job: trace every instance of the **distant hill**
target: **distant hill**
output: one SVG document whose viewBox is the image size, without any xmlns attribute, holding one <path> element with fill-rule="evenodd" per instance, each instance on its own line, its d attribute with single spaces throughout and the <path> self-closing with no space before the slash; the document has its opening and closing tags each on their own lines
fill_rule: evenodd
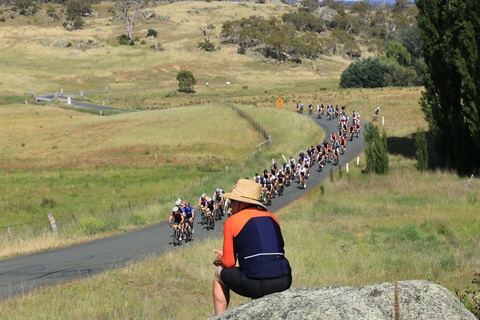
<svg viewBox="0 0 480 320">
<path fill-rule="evenodd" d="M 356 2 L 363 1 L 370 3 L 375 6 L 381 5 L 385 4 L 390 6 L 395 4 L 396 2 L 396 0 L 336 0 L 336 2 L 340 2 L 345 4 L 345 5 L 349 6 Z M 290 3 L 294 3 L 301 2 L 301 0 L 287 0 L 286 2 Z M 415 1 L 413 0 L 407 0 L 412 3 Z"/>
</svg>

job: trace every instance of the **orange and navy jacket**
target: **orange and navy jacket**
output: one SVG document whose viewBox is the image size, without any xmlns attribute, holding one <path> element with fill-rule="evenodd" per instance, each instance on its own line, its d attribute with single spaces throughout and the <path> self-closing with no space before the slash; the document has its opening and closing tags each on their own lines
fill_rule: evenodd
<svg viewBox="0 0 480 320">
<path fill-rule="evenodd" d="M 269 212 L 254 208 L 248 208 L 228 218 L 224 225 L 224 237 L 222 263 L 225 268 L 229 268 L 234 267 L 238 258 L 240 270 L 248 277 L 257 279 L 266 278 L 273 278 L 291 274 L 291 269 L 288 261 L 284 255 L 284 242 L 279 223 L 276 217 Z"/>
</svg>

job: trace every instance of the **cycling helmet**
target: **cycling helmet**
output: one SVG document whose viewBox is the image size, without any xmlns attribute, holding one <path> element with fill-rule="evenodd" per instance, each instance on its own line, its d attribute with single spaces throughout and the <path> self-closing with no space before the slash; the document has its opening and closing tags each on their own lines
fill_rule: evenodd
<svg viewBox="0 0 480 320">
<path fill-rule="evenodd" d="M 180 198 L 179 197 L 176 201 L 176 205 L 178 206 L 182 203 L 182 199 Z"/>
<path fill-rule="evenodd" d="M 201 196 L 203 198 L 207 195 L 204 193 L 202 193 Z"/>
<path fill-rule="evenodd" d="M 176 206 L 175 206 L 172 208 L 172 212 L 177 212 L 178 211 L 178 207 Z"/>
</svg>

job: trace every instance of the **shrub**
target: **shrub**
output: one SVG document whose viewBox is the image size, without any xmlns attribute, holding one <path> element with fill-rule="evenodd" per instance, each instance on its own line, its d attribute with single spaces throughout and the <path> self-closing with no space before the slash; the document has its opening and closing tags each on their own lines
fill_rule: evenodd
<svg viewBox="0 0 480 320">
<path fill-rule="evenodd" d="M 136 226 L 141 226 L 146 224 L 147 218 L 146 214 L 142 212 L 137 212 L 130 216 L 130 222 Z"/>
<path fill-rule="evenodd" d="M 106 225 L 104 221 L 94 217 L 89 217 L 84 220 L 81 224 L 84 230 L 85 234 L 90 235 L 94 235 L 105 231 L 106 229 Z"/>
<path fill-rule="evenodd" d="M 465 305 L 468 310 L 472 312 L 477 319 L 480 319 L 480 291 L 476 290 L 465 290 L 461 291 L 456 288 L 455 292 L 460 301 Z M 476 270 L 473 275 L 474 277 L 471 282 L 480 286 L 480 270 Z"/>
<path fill-rule="evenodd" d="M 369 173 L 384 174 L 388 173 L 388 158 L 387 141 L 386 132 L 383 130 L 381 134 L 379 129 L 376 125 L 367 124 L 365 130 L 365 144 L 366 166 L 366 171 Z"/>
<path fill-rule="evenodd" d="M 240 45 L 237 50 L 238 55 L 239 54 L 243 54 L 242 55 L 246 54 L 246 47 L 244 45 Z"/>
<path fill-rule="evenodd" d="M 148 37 L 152 37 L 157 38 L 158 33 L 157 32 L 156 30 L 152 29 L 148 29 L 147 36 Z"/>
<path fill-rule="evenodd" d="M 213 43 L 209 42 L 200 42 L 198 45 L 198 47 L 205 51 L 210 52 L 215 51 L 216 49 L 215 45 Z"/>
<path fill-rule="evenodd" d="M 84 22 L 82 18 L 83 17 L 77 16 L 73 22 L 73 27 L 76 29 L 80 29 L 83 27 L 84 23 Z"/>
<path fill-rule="evenodd" d="M 382 61 L 378 58 L 369 58 L 356 61 L 351 64 L 341 73 L 340 86 L 344 88 L 368 88 L 385 87 L 385 74 L 393 74 L 394 65 Z"/>
<path fill-rule="evenodd" d="M 421 131 L 419 131 L 415 136 L 415 142 L 416 150 L 415 157 L 417 161 L 416 166 L 416 168 L 420 171 L 426 171 L 428 168 L 428 157 L 427 142 L 425 134 L 425 132 Z"/>
<path fill-rule="evenodd" d="M 53 198 L 43 198 L 41 204 L 42 207 L 47 207 L 52 208 L 56 207 L 57 203 L 56 202 Z"/>
<path fill-rule="evenodd" d="M 130 41 L 129 42 L 128 35 L 124 34 L 121 35 L 117 37 L 117 38 L 119 42 L 120 45 L 128 45 Z"/>
</svg>

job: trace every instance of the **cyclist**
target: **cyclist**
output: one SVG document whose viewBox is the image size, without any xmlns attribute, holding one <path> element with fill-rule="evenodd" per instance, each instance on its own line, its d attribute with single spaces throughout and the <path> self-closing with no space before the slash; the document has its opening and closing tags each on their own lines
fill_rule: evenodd
<svg viewBox="0 0 480 320">
<path fill-rule="evenodd" d="M 335 142 L 337 138 L 336 134 L 334 133 L 336 132 L 332 132 L 330 137 L 332 145 L 334 142 L 335 144 Z"/>
<path fill-rule="evenodd" d="M 350 141 L 353 141 L 353 137 L 355 129 L 355 126 L 352 124 L 349 128 L 349 133 Z"/>
<path fill-rule="evenodd" d="M 261 179 L 261 176 L 257 173 L 255 173 L 254 180 L 255 182 L 260 183 Z"/>
<path fill-rule="evenodd" d="M 191 229 L 191 233 L 194 233 L 194 227 L 193 221 L 194 223 L 195 214 L 193 206 L 192 207 L 188 201 L 183 208 L 182 210 L 184 217 L 184 223 L 186 227 L 187 223 L 189 225 Z"/>
<path fill-rule="evenodd" d="M 220 196 L 224 193 L 222 188 L 216 188 L 212 198 L 214 199 L 214 209 L 215 211 L 213 211 L 216 215 L 216 210 L 218 208 L 220 208 L 223 216 L 224 203 L 223 198 Z M 220 218 L 219 216 L 215 218 Z"/>
<path fill-rule="evenodd" d="M 380 110 L 379 106 L 377 106 L 374 111 L 374 114 L 372 118 L 372 121 L 376 121 L 378 117 Z"/>
<path fill-rule="evenodd" d="M 169 224 L 172 229 L 173 225 L 177 225 L 179 230 L 179 241 L 182 241 L 183 230 L 184 216 L 182 212 L 178 206 L 174 206 L 171 213 L 169 217 Z"/>
<path fill-rule="evenodd" d="M 344 136 L 342 136 L 340 140 L 341 154 L 343 154 L 346 150 L 346 137 Z"/>
<path fill-rule="evenodd" d="M 202 193 L 199 199 L 198 203 L 198 207 L 202 207 L 205 206 L 206 200 L 207 202 L 207 197 L 205 193 Z"/>
</svg>

